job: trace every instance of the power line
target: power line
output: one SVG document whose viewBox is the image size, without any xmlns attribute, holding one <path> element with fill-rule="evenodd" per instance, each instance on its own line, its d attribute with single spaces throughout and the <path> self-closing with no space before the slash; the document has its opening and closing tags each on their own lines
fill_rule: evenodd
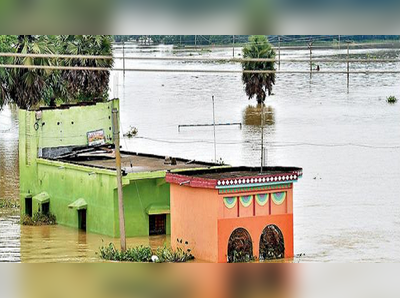
<svg viewBox="0 0 400 298">
<path fill-rule="evenodd" d="M 105 60 L 109 60 L 113 59 L 113 56 L 97 55 L 75 55 L 55 54 L 43 54 L 23 53 L 0 53 L 0 57 L 10 57 L 31 58 L 44 58 L 65 59 L 93 59 L 95 60 L 100 59 Z"/>
<path fill-rule="evenodd" d="M 364 70 L 342 71 L 321 71 L 299 70 L 224 70 L 202 69 L 155 69 L 133 68 L 113 68 L 113 69 L 102 67 L 76 67 L 54 66 L 30 65 L 1 65 L 0 63 L 0 68 L 34 69 L 61 70 L 77 70 L 100 71 L 123 71 L 142 72 L 185 73 L 215 73 L 238 74 L 246 73 L 251 74 L 273 74 L 271 73 L 280 74 L 338 74 L 375 74 L 399 74 L 400 70 Z"/>
<path fill-rule="evenodd" d="M 167 61 L 189 61 L 230 62 L 234 62 L 238 63 L 245 62 L 276 62 L 280 59 L 274 58 L 233 58 L 211 57 L 146 57 L 112 56 L 75 55 L 66 55 L 44 54 L 31 54 L 9 53 L 0 53 L 0 56 L 13 56 L 26 58 L 39 58 L 72 59 L 89 59 L 98 60 L 113 59 L 136 60 L 151 60 L 158 61 L 156 60 Z M 352 63 L 367 63 L 400 62 L 400 59 L 336 59 L 316 58 L 312 60 L 316 62 L 343 63 L 349 62 Z M 22 67 L 45 67 L 43 68 L 57 67 L 61 69 L 68 69 L 74 66 L 56 66 L 28 65 L 19 65 Z M 298 63 L 309 62 L 308 59 L 297 58 L 295 59 L 281 59 L 280 62 L 289 62 Z M 95 68 L 103 70 L 109 68 L 103 67 L 81 67 L 84 70 Z M 80 67 L 78 66 L 73 68 L 79 69 Z M 2 65 L 6 67 L 10 65 Z"/>
<path fill-rule="evenodd" d="M 375 145 L 354 143 L 350 142 L 346 143 L 322 143 L 300 142 L 267 142 L 268 146 L 277 148 L 306 146 L 317 147 L 337 148 L 338 147 L 355 147 L 373 149 L 400 149 L 400 144 L 396 145 L 379 146 Z M 197 139 L 191 140 L 171 140 L 154 138 L 150 137 L 140 136 L 130 138 L 128 137 L 124 137 L 121 139 L 132 140 L 139 139 L 161 143 L 170 144 L 194 144 L 199 143 L 210 144 L 210 145 L 214 144 L 214 140 L 201 140 Z M 259 145 L 259 142 L 255 142 L 250 140 L 244 141 L 227 140 L 217 142 L 217 144 L 222 145 L 235 145 L 242 144 Z M 46 139 L 58 139 L 62 138 L 63 140 L 81 137 L 86 137 L 86 134 L 63 137 L 58 136 L 52 137 L 48 136 L 46 137 L 42 136 L 41 138 Z M 24 135 L 28 137 L 37 137 L 36 135 L 25 133 Z"/>
</svg>

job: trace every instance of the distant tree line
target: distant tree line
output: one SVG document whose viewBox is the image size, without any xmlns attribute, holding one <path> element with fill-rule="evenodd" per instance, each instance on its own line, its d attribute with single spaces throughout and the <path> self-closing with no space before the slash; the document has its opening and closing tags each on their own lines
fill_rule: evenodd
<svg viewBox="0 0 400 298">
<path fill-rule="evenodd" d="M 247 43 L 250 35 L 235 35 L 235 37 L 232 35 L 115 35 L 113 39 L 117 42 L 128 41 L 138 41 L 142 37 L 146 37 L 151 38 L 153 42 L 158 44 L 179 45 L 205 45 L 217 45 L 232 44 L 235 39 L 235 43 Z"/>
<path fill-rule="evenodd" d="M 197 44 L 198 45 L 225 45 L 232 44 L 234 41 L 238 44 L 248 43 L 250 35 L 172 35 L 114 35 L 114 39 L 116 42 L 129 41 L 137 41 L 141 38 L 146 37 L 151 38 L 154 43 L 159 44 L 179 45 L 186 46 Z M 294 43 L 296 42 L 303 43 L 307 42 L 311 40 L 316 41 L 336 41 L 339 39 L 339 35 L 268 35 L 267 38 L 272 43 L 277 43 L 280 37 L 283 43 L 287 42 Z M 372 40 L 400 40 L 400 35 L 342 35 L 341 38 L 342 41 L 351 40 L 357 42 Z"/>
</svg>

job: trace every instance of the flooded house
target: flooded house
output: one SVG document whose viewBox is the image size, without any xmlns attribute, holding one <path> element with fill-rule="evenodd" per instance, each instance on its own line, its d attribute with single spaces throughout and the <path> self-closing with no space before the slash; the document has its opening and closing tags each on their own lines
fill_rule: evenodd
<svg viewBox="0 0 400 298">
<path fill-rule="evenodd" d="M 167 173 L 166 180 L 171 184 L 170 191 L 171 224 L 172 228 L 171 233 L 172 245 L 178 247 L 181 240 L 189 242 L 194 255 L 200 259 L 215 262 L 225 262 L 246 261 L 252 260 L 254 256 L 259 260 L 285 258 L 293 257 L 293 186 L 302 175 L 302 169 L 294 167 L 266 167 L 262 169 L 250 167 L 232 167 L 226 168 Z"/>
<path fill-rule="evenodd" d="M 112 119 L 112 109 L 119 109 L 119 100 L 113 100 L 108 102 L 67 104 L 56 107 L 45 107 L 34 110 L 19 110 L 19 158 L 21 215 L 33 215 L 38 212 L 46 213 L 50 212 L 55 215 L 59 224 L 113 237 L 119 237 L 119 227 L 117 186 Z M 206 169 L 216 165 L 183 159 L 121 151 L 126 231 L 127 237 L 169 234 L 171 229 L 170 206 L 170 186 L 165 179 L 166 171 L 178 171 L 186 169 Z"/>
</svg>

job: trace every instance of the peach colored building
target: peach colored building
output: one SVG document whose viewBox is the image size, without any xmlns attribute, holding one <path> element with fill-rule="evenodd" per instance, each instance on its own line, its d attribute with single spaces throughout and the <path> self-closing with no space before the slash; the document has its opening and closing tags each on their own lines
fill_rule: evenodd
<svg viewBox="0 0 400 298">
<path fill-rule="evenodd" d="M 248 260 L 253 258 L 260 259 L 289 258 L 293 256 L 293 185 L 302 175 L 302 169 L 293 167 L 266 167 L 260 174 L 260 168 L 244 167 L 230 167 L 226 168 L 168 173 L 165 180 L 170 183 L 171 241 L 174 248 L 178 245 L 177 240 L 187 241 L 195 257 L 202 260 L 221 263 Z"/>
</svg>

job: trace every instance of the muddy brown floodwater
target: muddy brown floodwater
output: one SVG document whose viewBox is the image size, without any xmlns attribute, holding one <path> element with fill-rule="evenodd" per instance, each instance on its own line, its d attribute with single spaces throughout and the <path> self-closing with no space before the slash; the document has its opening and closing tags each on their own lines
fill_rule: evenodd
<svg viewBox="0 0 400 298">
<path fill-rule="evenodd" d="M 299 166 L 304 168 L 304 176 L 295 187 L 294 204 L 295 254 L 294 262 L 333 262 L 366 261 L 383 262 L 400 261 L 400 144 L 400 103 L 392 105 L 386 103 L 386 96 L 394 95 L 400 98 L 400 75 L 389 74 L 351 75 L 349 94 L 346 85 L 346 75 L 316 74 L 311 78 L 303 74 L 279 74 L 272 96 L 267 99 L 265 138 L 268 165 Z M 127 72 L 125 78 L 120 74 L 112 73 L 113 82 L 118 76 L 118 88 L 111 91 L 121 97 L 121 120 L 123 133 L 133 126 L 138 128 L 138 138 L 122 140 L 123 149 L 127 150 L 209 161 L 213 159 L 213 132 L 211 127 L 178 129 L 179 124 L 212 123 L 212 106 L 211 95 L 215 96 L 217 122 L 244 122 L 242 130 L 234 126 L 217 128 L 217 157 L 233 165 L 260 165 L 260 130 L 259 113 L 254 100 L 248 101 L 244 93 L 240 74 L 153 73 Z M 18 215 L 1 210 L 0 229 L 0 261 L 40 262 L 45 261 L 68 261 L 83 262 L 100 261 L 95 254 L 103 239 L 106 243 L 112 240 L 98 235 L 86 234 L 64 227 L 18 227 Z M 18 197 L 18 138 L 16 109 L 8 108 L 0 114 L 0 197 Z M 241 69 L 237 64 L 171 61 L 141 61 L 127 60 L 126 68 Z M 148 49 L 138 47 L 127 51 L 126 56 L 154 56 L 189 55 L 182 52 L 174 53 L 171 47 L 161 46 Z M 351 58 L 399 58 L 399 51 L 395 49 L 351 50 Z M 400 69 L 400 63 L 385 63 L 363 64 L 353 63 L 351 69 Z M 130 238 L 129 244 L 145 244 L 162 245 L 168 238 Z M 345 50 L 315 50 L 313 55 L 320 58 L 345 56 Z M 306 50 L 282 52 L 282 58 L 308 58 Z M 232 50 L 219 48 L 201 56 L 230 57 Z M 345 70 L 346 64 L 320 63 L 321 70 Z M 308 64 L 282 63 L 281 70 L 308 69 Z M 116 61 L 116 67 L 120 67 L 121 61 Z"/>
</svg>

